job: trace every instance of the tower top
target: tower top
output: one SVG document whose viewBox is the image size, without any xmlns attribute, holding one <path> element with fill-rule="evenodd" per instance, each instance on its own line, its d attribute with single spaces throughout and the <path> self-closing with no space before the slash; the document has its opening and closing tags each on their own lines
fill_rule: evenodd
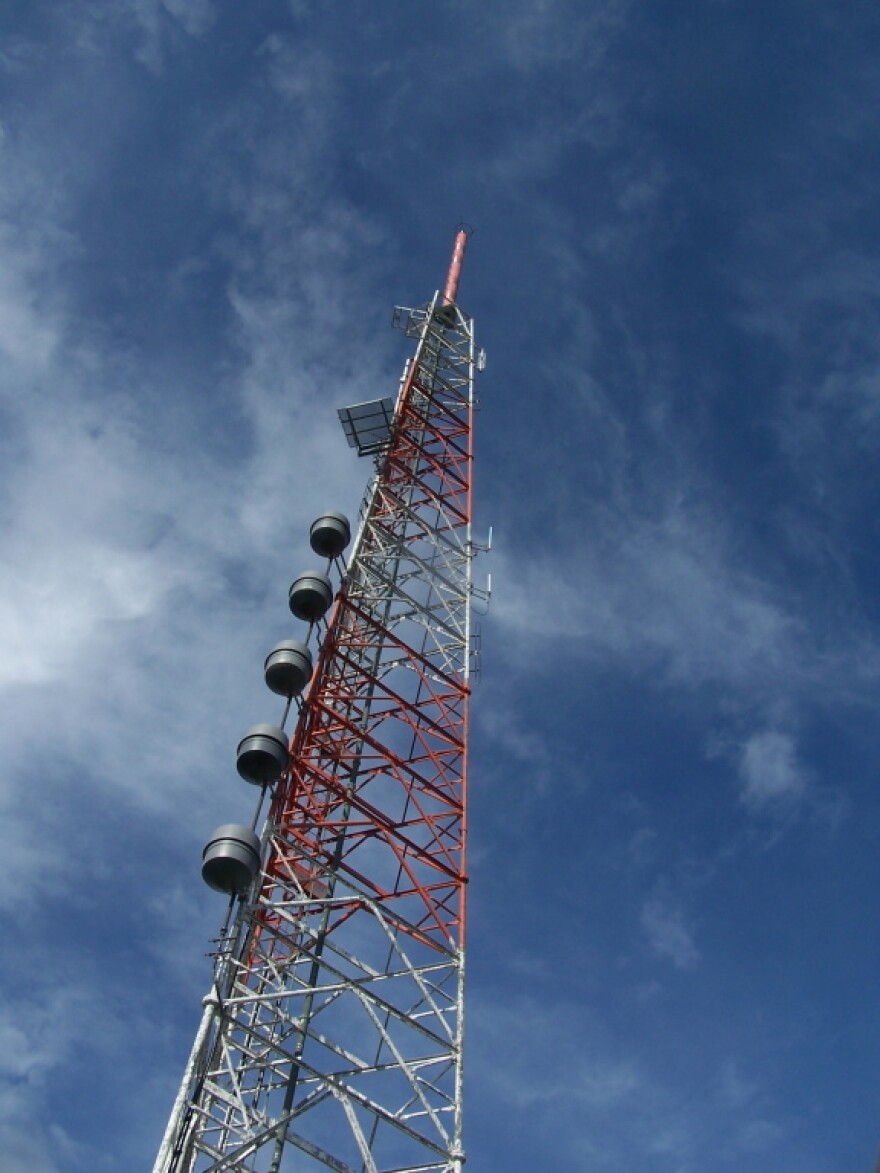
<svg viewBox="0 0 880 1173">
<path fill-rule="evenodd" d="M 450 305 L 456 302 L 464 255 L 471 229 L 466 226 L 462 225 L 456 235 L 451 259 L 445 283 L 442 305 Z"/>
</svg>

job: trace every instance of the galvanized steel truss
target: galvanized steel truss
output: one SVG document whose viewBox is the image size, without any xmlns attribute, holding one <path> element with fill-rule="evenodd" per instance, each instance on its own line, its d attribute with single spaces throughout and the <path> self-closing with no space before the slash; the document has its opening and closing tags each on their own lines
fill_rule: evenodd
<svg viewBox="0 0 880 1173">
<path fill-rule="evenodd" d="M 461 1080 L 465 903 L 465 824 L 472 542 L 471 495 L 474 348 L 472 320 L 438 295 L 420 310 L 395 310 L 395 320 L 418 345 L 403 377 L 387 448 L 377 458 L 352 556 L 323 639 L 316 672 L 292 739 L 290 768 L 276 788 L 263 832 L 263 872 L 250 898 L 242 901 L 218 956 L 214 984 L 157 1164 L 156 1173 L 248 1170 L 269 1173 L 326 1168 L 342 1173 L 459 1173 L 461 1166 Z"/>
</svg>

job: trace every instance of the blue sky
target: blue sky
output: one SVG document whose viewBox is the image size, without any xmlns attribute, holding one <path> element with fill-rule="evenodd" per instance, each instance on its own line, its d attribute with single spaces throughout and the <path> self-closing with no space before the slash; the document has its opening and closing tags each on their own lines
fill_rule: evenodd
<svg viewBox="0 0 880 1173">
<path fill-rule="evenodd" d="M 871 1168 L 879 1143 L 877 1091 L 880 1056 L 880 733 L 880 591 L 878 581 L 880 17 L 874 4 L 641 0 L 311 4 L 196 0 L 28 0 L 0 13 L 0 723 L 5 868 L 0 876 L 0 1148 L 8 1173 L 98 1173 L 150 1167 L 196 1025 L 222 906 L 199 880 L 200 849 L 215 824 L 246 817 L 252 798 L 234 772 L 235 744 L 248 725 L 279 716 L 261 678 L 264 654 L 291 631 L 285 590 L 308 562 L 307 525 L 325 507 L 355 512 L 369 467 L 347 450 L 334 408 L 394 392 L 407 347 L 389 327 L 391 305 L 425 302 L 442 279 L 457 221 L 476 225 L 460 293 L 489 357 L 479 388 L 476 530 L 496 538 L 476 572 L 494 580 L 473 714 L 466 1136 L 470 1168 L 483 1172 L 840 1173 Z"/>
</svg>

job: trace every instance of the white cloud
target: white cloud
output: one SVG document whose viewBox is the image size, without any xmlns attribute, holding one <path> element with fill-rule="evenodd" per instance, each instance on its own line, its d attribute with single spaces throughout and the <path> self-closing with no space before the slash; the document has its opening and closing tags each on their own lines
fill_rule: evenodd
<svg viewBox="0 0 880 1173">
<path fill-rule="evenodd" d="M 574 1004 L 543 1007 L 519 998 L 503 1006 L 474 1002 L 471 1009 L 480 1026 L 473 1036 L 477 1049 L 474 1058 L 483 1079 L 489 1079 L 506 1104 L 522 1110 L 540 1107 L 555 1116 L 572 1109 L 593 1113 L 633 1099 L 642 1087 L 642 1075 L 632 1059 L 613 1054 L 601 1028 L 581 1006 Z M 531 1046 L 521 1046 L 524 1036 L 531 1040 Z"/>
<path fill-rule="evenodd" d="M 46 1138 L 39 1136 L 40 1128 L 39 1124 L 27 1125 L 1 1123 L 0 1128 L 0 1150 L 3 1154 L 3 1165 L 5 1173 L 61 1173 L 61 1168 L 49 1151 L 53 1149 L 57 1155 L 58 1146 Z"/>
<path fill-rule="evenodd" d="M 41 299 L 37 278 L 42 262 L 44 243 L 38 240 L 29 240 L 11 226 L 0 223 L 0 254 L 4 258 L 0 272 L 0 356 L 20 370 L 38 373 L 46 370 L 58 341 L 56 326 Z M 0 141 L 0 159 L 5 150 Z"/>
<path fill-rule="evenodd" d="M 84 992 L 76 993 L 67 988 L 52 991 L 39 981 L 44 999 L 31 1000 L 32 990 L 22 991 L 18 998 L 8 998 L 0 1013 L 0 1080 L 14 1087 L 18 1084 L 32 1085 L 41 1081 L 49 1070 L 71 1051 L 78 1020 L 84 1017 L 94 1017 L 98 1009 Z"/>
<path fill-rule="evenodd" d="M 64 405 L 50 419 L 32 418 L 25 423 L 27 457 L 7 475 L 6 494 L 10 518 L 0 543 L 7 571 L 0 589 L 0 638 L 6 653 L 0 668 L 0 686 L 48 681 L 67 675 L 100 625 L 137 619 L 153 613 L 170 590 L 192 578 L 193 566 L 171 554 L 167 543 L 148 548 L 150 530 L 162 534 L 164 513 L 173 506 L 168 480 L 161 477 L 159 466 L 168 462 L 147 459 L 136 438 L 112 421 L 92 428 L 87 417 Z"/>
<path fill-rule="evenodd" d="M 3 145 L 8 165 L 0 190 L 0 361 L 3 461 L 0 465 L 0 553 L 5 567 L 0 589 L 0 681 L 4 759 L 0 799 L 14 844 L 0 888 L 0 902 L 14 911 L 62 888 L 72 871 L 89 883 L 104 858 L 81 834 L 66 833 L 59 803 L 76 778 L 78 819 L 87 825 L 95 802 L 165 818 L 184 807 L 188 817 L 173 820 L 169 841 L 201 836 L 230 801 L 236 814 L 254 797 L 241 791 L 233 767 L 237 732 L 256 720 L 277 719 L 281 707 L 262 685 L 262 659 L 271 646 L 299 627 L 286 608 L 286 589 L 294 574 L 315 559 L 307 546 L 308 523 L 321 508 L 343 508 L 355 519 L 370 463 L 357 460 L 346 444 L 334 410 L 397 381 L 384 331 L 374 346 L 376 322 L 347 322 L 338 302 L 341 287 L 361 310 L 365 301 L 358 271 L 342 281 L 370 227 L 339 200 L 304 207 L 304 190 L 320 203 L 319 146 L 265 131 L 258 111 L 240 104 L 203 131 L 232 135 L 252 153 L 247 180 L 229 186 L 228 211 L 242 232 L 224 238 L 229 284 L 213 291 L 234 323 L 219 364 L 224 402 L 237 419 L 217 445 L 223 413 L 193 393 L 173 362 L 142 365 L 119 320 L 112 331 L 95 328 L 78 306 L 77 267 L 63 265 L 79 248 L 66 229 L 75 192 L 53 199 L 53 153 L 41 156 L 24 133 Z M 352 369 L 350 347 L 356 347 L 362 361 Z M 186 19 L 196 28 L 197 4 Z"/>
<path fill-rule="evenodd" d="M 469 1079 L 487 1100 L 509 1115 L 508 1132 L 521 1142 L 525 1152 L 544 1153 L 550 1167 L 618 1170 L 628 1168 L 688 1171 L 704 1168 L 733 1169 L 741 1153 L 769 1152 L 786 1135 L 784 1125 L 776 1120 L 759 1085 L 743 1075 L 744 1062 L 739 1055 L 728 1055 L 719 1068 L 717 1079 L 707 1082 L 680 1060 L 692 1046 L 699 1053 L 704 1042 L 692 1039 L 687 1021 L 675 1022 L 676 1040 L 663 1058 L 654 1051 L 655 1037 L 635 1024 L 631 1032 L 610 1028 L 599 1011 L 579 1000 L 510 994 L 503 1002 L 472 991 L 468 1013 Z M 668 923 L 671 900 L 664 895 L 662 919 Z M 657 1005 L 655 1014 L 667 1015 L 670 1008 Z M 644 1002 L 637 1014 L 645 1014 Z"/>
<path fill-rule="evenodd" d="M 607 0 L 602 4 L 594 4 L 587 9 L 554 0 L 528 0 L 507 8 L 502 34 L 503 45 L 510 62 L 525 73 L 544 67 L 557 69 L 575 60 L 579 69 L 589 69 L 602 57 L 612 36 L 624 26 L 629 6 L 628 0 Z"/>
<path fill-rule="evenodd" d="M 785 1127 L 777 1121 L 761 1119 L 755 1119 L 745 1123 L 736 1134 L 736 1142 L 739 1148 L 750 1154 L 759 1153 L 779 1144 L 785 1138 L 786 1132 Z"/>
<path fill-rule="evenodd" d="M 270 37 L 254 59 L 262 75 L 203 131 L 215 140 L 207 179 L 223 212 L 224 336 L 216 364 L 222 401 L 205 409 L 170 362 L 157 389 L 111 336 L 94 336 L 56 255 L 70 246 L 49 196 L 37 195 L 45 220 L 30 234 L 14 216 L 0 243 L 0 373 L 16 451 L 0 468 L 3 516 L 0 622 L 5 819 L 9 843 L 0 899 L 35 928 L 34 901 L 72 888 L 92 894 L 101 919 L 113 894 L 130 905 L 107 924 L 114 939 L 144 914 L 156 923 L 147 971 L 197 986 L 207 943 L 196 922 L 199 838 L 222 809 L 237 818 L 253 799 L 233 773 L 234 744 L 246 724 L 277 712 L 261 681 L 262 655 L 291 629 L 285 586 L 309 555 L 304 533 L 312 512 L 329 505 L 353 510 L 369 466 L 348 455 L 332 408 L 395 384 L 382 311 L 368 295 L 358 248 L 377 230 L 326 190 L 325 169 L 338 114 L 331 58 L 307 51 L 297 38 Z M 518 564 L 498 552 L 491 656 L 518 656 L 515 679 L 526 678 L 533 708 L 524 721 L 475 706 L 481 732 L 529 770 L 559 781 L 558 744 L 549 752 L 542 736 L 543 678 L 566 656 L 585 675 L 614 664 L 635 678 L 722 696 L 722 705 L 764 708 L 779 691 L 853 676 L 847 647 L 820 640 L 792 593 L 754 570 L 728 515 L 671 463 L 652 480 L 646 507 L 627 489 L 564 519 L 566 538 Z M 577 997 L 559 999 L 548 973 L 533 975 L 535 1002 L 473 1000 L 470 1033 L 484 1042 L 468 1077 L 528 1118 L 562 1123 L 560 1145 L 590 1130 L 609 1142 L 605 1154 L 566 1167 L 635 1167 L 641 1161 L 695 1168 L 694 1152 L 712 1154 L 699 1096 L 685 1078 L 665 1099 L 650 1056 L 622 1030 L 604 1032 Z M 551 180 L 573 143 L 586 155 L 614 132 L 620 112 L 605 87 L 555 139 L 528 118 L 484 170 L 503 198 L 532 202 L 561 334 L 578 315 L 578 286 L 588 280 L 581 252 L 563 246 L 582 210 L 558 211 L 519 176 Z M 44 1082 L 68 1056 L 66 1029 L 77 1047 L 110 1013 L 71 997 L 60 1024 L 29 1011 L 0 1019 L 9 1083 L 30 1088 L 38 1110 Z M 614 25 L 570 31 L 571 6 L 517 5 L 503 44 L 524 71 L 554 70 L 605 42 Z M 635 152 L 629 139 L 620 172 L 606 176 L 620 216 L 604 234 L 584 216 L 584 247 L 616 258 L 627 243 L 621 223 L 651 233 L 669 177 L 650 152 Z M 214 8 L 200 0 L 138 0 L 124 9 L 145 60 L 158 70 L 169 45 L 207 32 Z M 663 961 L 687 971 L 701 958 L 686 908 L 661 888 L 641 908 L 644 938 Z M 783 791 L 800 768 L 797 753 L 760 747 L 760 732 L 741 751 L 743 794 Z M 29 1105 L 0 1127 L 0 1146 L 11 1169 L 55 1173 L 65 1165 L 64 1146 L 13 1133 Z M 201 272 L 200 295 L 217 279 L 215 244 L 195 233 L 168 284 Z M 515 400 L 497 381 L 486 385 L 484 426 L 516 429 Z M 609 484 L 640 454 L 621 414 L 602 420 L 619 459 Z M 239 421 L 220 453 L 204 443 L 206 412 L 220 419 L 231 403 Z M 127 987 L 132 1022 L 145 983 L 103 971 L 97 990 Z M 170 871 L 153 857 L 185 840 L 192 871 Z M 577 825 L 565 802 L 547 805 L 541 833 Z M 49 192 L 55 176 L 50 155 L 29 179 L 32 193 Z M 740 1133 L 744 1148 L 773 1142 L 763 1118 Z M 749 1091 L 734 1067 L 723 1087 L 731 1111 Z M 636 861 L 650 857 L 652 829 L 644 827 L 630 847 Z M 400 146 L 385 143 L 383 178 L 399 174 Z M 662 1008 L 663 987 L 652 984 L 636 1014 Z M 127 837 L 143 827 L 147 851 L 127 860 Z M 169 1019 L 139 1027 L 138 1041 L 179 1027 Z M 171 1105 L 151 1063 L 157 1118 Z M 534 459 L 551 476 L 561 467 L 543 452 L 537 436 Z M 140 1048 L 127 1043 L 115 1051 L 119 1072 Z M 445 178 L 463 164 L 452 138 Z M 520 944 L 533 959 L 547 957 L 537 938 Z M 405 114 L 416 137 L 422 114 L 415 103 Z M 638 1149 L 635 1161 L 611 1161 L 627 1145 Z M 656 373 L 643 355 L 642 386 Z M 192 119 L 207 103 L 180 110 Z M 559 217 L 558 237 L 542 234 Z M 281 114 L 263 127 L 261 112 Z"/>
<path fill-rule="evenodd" d="M 26 988 L 14 993 L 7 993 L 0 1014 L 0 1141 L 2 1145 L 4 1170 L 37 1170 L 41 1173 L 53 1173 L 62 1169 L 74 1146 L 62 1128 L 47 1122 L 41 1107 L 45 1086 L 54 1068 L 70 1059 L 86 1033 L 90 1045 L 100 1048 L 111 1027 L 112 1011 L 105 1005 L 101 1005 L 93 992 L 69 973 L 63 987 L 53 986 L 38 977 Z"/>
<path fill-rule="evenodd" d="M 669 960 L 680 970 L 691 969 L 700 961 L 700 954 L 682 908 L 668 893 L 660 891 L 644 902 L 641 912 L 641 924 L 652 950 L 660 957 Z"/>
<path fill-rule="evenodd" d="M 216 11 L 212 0 L 162 0 L 163 6 L 167 12 L 180 22 L 188 34 L 195 36 L 201 35 L 210 28 L 216 18 Z"/>
<path fill-rule="evenodd" d="M 721 1065 L 718 1078 L 720 1099 L 725 1106 L 733 1109 L 742 1108 L 746 1106 L 755 1099 L 758 1088 L 754 1082 L 743 1075 L 740 1065 L 733 1058 L 727 1058 Z"/>
<path fill-rule="evenodd" d="M 801 798 L 807 788 L 807 777 L 798 760 L 794 740 L 789 734 L 770 729 L 753 735 L 747 740 L 742 748 L 739 770 L 743 800 L 747 805 L 758 808 L 793 802 Z"/>
<path fill-rule="evenodd" d="M 216 12 L 212 0 L 127 0 L 122 10 L 127 11 L 135 21 L 142 35 L 142 39 L 136 53 L 137 59 L 153 72 L 160 73 L 163 65 L 164 44 L 172 28 L 179 25 L 188 36 L 197 37 L 207 32 L 214 23 Z M 99 9 L 92 8 L 93 15 L 105 16 Z"/>
<path fill-rule="evenodd" d="M 492 620 L 516 629 L 518 638 L 563 638 L 585 655 L 644 672 L 656 665 L 664 676 L 691 688 L 708 683 L 768 691 L 785 675 L 799 670 L 798 622 L 765 584 L 736 566 L 722 522 L 703 511 L 674 504 L 655 519 L 619 513 L 590 517 L 591 541 L 564 558 L 536 557 L 513 569 L 501 548 L 494 554 Z M 545 604 L 536 623 L 536 599 Z"/>
</svg>

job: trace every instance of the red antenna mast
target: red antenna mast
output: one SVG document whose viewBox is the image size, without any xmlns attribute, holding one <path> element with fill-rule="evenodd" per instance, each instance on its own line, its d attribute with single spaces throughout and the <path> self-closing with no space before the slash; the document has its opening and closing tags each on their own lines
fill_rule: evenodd
<svg viewBox="0 0 880 1173">
<path fill-rule="evenodd" d="M 325 566 L 298 575 L 289 591 L 290 609 L 306 628 L 271 651 L 265 662 L 266 684 L 286 701 L 280 725 L 255 725 L 239 744 L 237 770 L 262 793 L 252 825 L 226 824 L 216 830 L 204 852 L 203 877 L 231 899 L 204 1013 L 153 1173 L 276 1173 L 328 1169 L 343 1173 L 460 1173 L 462 1166 L 462 1069 L 466 870 L 465 854 L 472 579 L 471 490 L 475 352 L 473 322 L 456 303 L 467 231 L 458 232 L 444 292 L 417 309 L 396 308 L 393 320 L 415 344 L 396 396 L 351 406 L 338 412 L 351 447 L 375 460 L 349 562 L 342 560 L 352 532 L 342 513 L 323 513 L 311 527 L 310 544 Z M 270 810 L 258 834 L 259 812 L 267 795 Z M 299 712 L 292 734 L 284 728 L 291 710 Z"/>
<path fill-rule="evenodd" d="M 467 228 L 461 227 L 456 235 L 451 259 L 444 290 L 442 303 L 444 306 L 456 303 L 464 256 L 470 232 Z"/>
</svg>

